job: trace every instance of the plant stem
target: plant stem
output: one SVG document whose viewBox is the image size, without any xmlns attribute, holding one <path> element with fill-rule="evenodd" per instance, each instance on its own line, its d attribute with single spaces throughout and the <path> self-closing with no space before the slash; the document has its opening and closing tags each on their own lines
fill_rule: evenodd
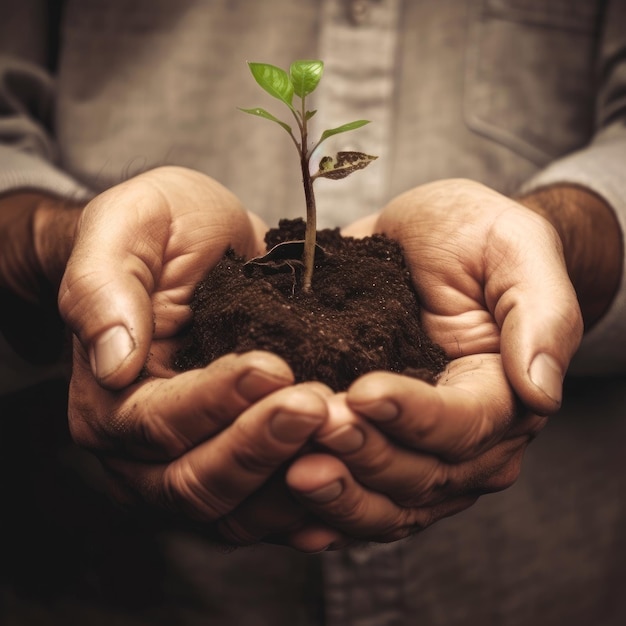
<svg viewBox="0 0 626 626">
<path fill-rule="evenodd" d="M 316 243 L 316 205 L 313 187 L 313 179 L 310 173 L 310 164 L 311 152 L 308 148 L 308 128 L 305 97 L 301 98 L 301 109 L 298 115 L 294 110 L 294 116 L 298 123 L 301 137 L 301 141 L 298 147 L 300 158 L 303 185 L 304 189 L 306 206 L 306 225 L 303 255 L 304 272 L 303 279 L 303 290 L 306 294 L 311 291 L 312 279 L 314 267 Z"/>
<path fill-rule="evenodd" d="M 301 165 L 306 205 L 306 226 L 303 256 L 304 269 L 303 282 L 303 290 L 306 294 L 311 291 L 312 278 L 314 266 L 316 241 L 316 206 L 312 178 L 310 174 L 309 160 L 305 154 L 301 154 Z"/>
</svg>

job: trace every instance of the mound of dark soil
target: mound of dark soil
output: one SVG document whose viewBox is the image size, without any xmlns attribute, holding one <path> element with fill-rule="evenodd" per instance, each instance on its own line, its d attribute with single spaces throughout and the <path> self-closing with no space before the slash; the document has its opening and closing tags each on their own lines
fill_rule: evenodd
<svg viewBox="0 0 626 626">
<path fill-rule="evenodd" d="M 292 245 L 282 247 L 277 259 L 264 259 L 248 262 L 229 251 L 197 286 L 192 301 L 193 320 L 175 363 L 176 368 L 183 370 L 204 366 L 226 353 L 261 349 L 276 353 L 290 363 L 297 381 L 318 380 L 338 391 L 344 390 L 358 377 L 375 369 L 415 375 L 433 381 L 448 362 L 445 353 L 426 336 L 420 325 L 420 306 L 399 246 L 395 241 L 379 235 L 358 239 L 342 237 L 337 229 L 318 231 L 318 244 L 324 249 L 317 254 L 311 292 L 305 294 L 300 288 L 301 263 L 297 254 L 292 258 L 282 258 Z M 270 230 L 265 238 L 269 250 L 279 243 L 304 239 L 304 222 L 300 220 L 282 220 L 278 229 Z"/>
</svg>

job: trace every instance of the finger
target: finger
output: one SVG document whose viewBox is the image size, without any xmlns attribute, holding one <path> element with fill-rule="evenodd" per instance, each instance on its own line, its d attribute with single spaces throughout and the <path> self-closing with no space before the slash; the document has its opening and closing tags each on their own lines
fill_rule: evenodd
<svg viewBox="0 0 626 626">
<path fill-rule="evenodd" d="M 403 506 L 415 506 L 433 500 L 433 493 L 440 500 L 442 490 L 451 486 L 448 479 L 448 466 L 434 455 L 421 453 L 398 444 L 369 422 L 350 409 L 345 401 L 345 394 L 339 394 L 328 399 L 329 413 L 328 419 L 315 435 L 315 441 L 334 453 L 344 463 L 356 480 L 369 489 L 385 494 L 396 503 Z"/>
<path fill-rule="evenodd" d="M 301 385 L 281 390 L 253 405 L 236 419 L 231 426 L 211 439 L 201 444 L 168 465 L 152 465 L 139 466 L 135 463 L 116 459 L 108 459 L 107 464 L 135 496 L 135 502 L 143 502 L 201 522 L 213 522 L 228 514 L 258 489 L 304 446 L 312 434 L 326 418 L 326 401 L 315 389 Z"/>
<path fill-rule="evenodd" d="M 379 216 L 379 212 L 362 218 L 341 229 L 342 236 L 349 237 L 361 238 L 372 235 L 375 231 Z"/>
<path fill-rule="evenodd" d="M 569 363 L 580 343 L 583 328 L 580 310 L 575 292 L 568 276 L 558 235 L 543 219 L 530 211 L 523 217 L 530 222 L 538 222 L 533 230 L 526 224 L 525 229 L 518 232 L 518 237 L 533 239 L 532 254 L 527 253 L 527 247 L 511 245 L 511 224 L 506 214 L 495 222 L 492 229 L 493 250 L 502 247 L 502 253 L 492 255 L 499 265 L 486 268 L 488 277 L 485 292 L 497 322 L 501 329 L 501 353 L 505 371 L 512 385 L 523 402 L 534 412 L 545 415 L 552 414 L 560 407 L 562 395 L 562 382 Z"/>
<path fill-rule="evenodd" d="M 505 371 L 518 396 L 530 410 L 545 415 L 554 413 L 560 407 L 563 376 L 582 336 L 582 318 L 574 291 L 567 273 L 560 240 L 554 228 L 540 216 L 516 202 L 475 182 L 458 180 L 429 183 L 397 197 L 384 211 L 378 223 L 383 232 L 397 239 L 403 247 L 421 299 L 426 304 L 425 323 L 427 332 L 453 356 L 501 351 Z"/>
<path fill-rule="evenodd" d="M 293 375 L 287 364 L 277 356 L 266 352 L 253 352 L 241 355 L 227 354 L 205 368 L 181 373 L 169 379 L 147 380 L 115 396 L 97 384 L 86 366 L 76 362 L 70 390 L 69 422 L 73 438 L 81 446 L 96 450 L 148 460 L 169 460 L 177 457 L 226 427 L 243 411 L 262 398 L 293 383 Z"/>
<path fill-rule="evenodd" d="M 520 420 L 515 433 L 507 433 L 506 439 L 476 458 L 464 463 L 445 464 L 438 456 L 418 452 L 405 448 L 394 439 L 387 438 L 381 431 L 349 409 L 338 394 L 329 400 L 329 416 L 324 425 L 316 432 L 315 440 L 333 452 L 346 466 L 357 481 L 369 489 L 386 495 L 397 504 L 404 507 L 433 505 L 448 499 L 470 493 L 484 493 L 504 489 L 514 482 L 521 466 L 521 456 L 526 446 L 534 437 L 545 422 L 545 418 L 528 417 Z"/>
<path fill-rule="evenodd" d="M 407 508 L 399 506 L 384 495 L 367 489 L 354 480 L 346 466 L 334 457 L 316 454 L 300 457 L 290 466 L 286 477 L 288 485 L 307 507 L 329 525 L 352 537 L 373 541 L 396 541 L 422 530 L 443 517 L 459 512 L 474 503 L 477 497 L 473 495 L 450 499 L 431 507 L 421 507 Z"/>
<path fill-rule="evenodd" d="M 264 220 L 254 213 L 248 211 L 248 215 L 255 235 L 255 240 L 259 242 L 263 242 L 266 234 L 269 228 L 267 224 Z M 253 252 L 253 255 L 256 256 L 263 254 L 264 250 L 262 246 L 259 249 Z"/>
<path fill-rule="evenodd" d="M 295 499 L 286 487 L 280 471 L 257 491 L 248 497 L 230 513 L 218 520 L 216 527 L 221 537 L 231 545 L 252 545 L 261 541 L 283 545 L 287 544 L 289 534 L 304 527 L 307 519 L 310 515 Z"/>
<path fill-rule="evenodd" d="M 447 460 L 456 462 L 474 457 L 501 439 L 511 426 L 518 414 L 515 398 L 505 378 L 498 355 L 487 354 L 457 359 L 450 363 L 435 387 L 423 381 L 391 373 L 378 372 L 365 375 L 354 382 L 347 393 L 347 403 L 350 408 L 374 422 L 378 427 L 408 447 L 438 455 Z"/>
<path fill-rule="evenodd" d="M 288 489 L 284 480 L 284 474 L 281 470 L 257 491 L 246 499 L 232 512 L 219 519 L 215 525 L 220 537 L 230 545 L 253 545 L 260 542 L 289 546 L 302 552 L 313 553 L 322 551 L 332 544 L 336 544 L 345 538 L 340 532 L 325 525 L 315 517 L 297 501 Z"/>
<path fill-rule="evenodd" d="M 312 554 L 328 550 L 333 550 L 343 548 L 353 544 L 354 540 L 346 534 L 341 532 L 336 529 L 317 520 L 287 534 L 286 539 L 286 545 L 301 552 Z"/>
</svg>

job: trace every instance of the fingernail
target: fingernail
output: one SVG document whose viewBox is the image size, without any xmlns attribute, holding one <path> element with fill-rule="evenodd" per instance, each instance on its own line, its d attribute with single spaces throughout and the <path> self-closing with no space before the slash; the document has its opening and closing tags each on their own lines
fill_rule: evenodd
<svg viewBox="0 0 626 626">
<path fill-rule="evenodd" d="M 336 480 L 323 487 L 313 491 L 302 494 L 306 498 L 320 504 L 328 503 L 338 497 L 343 492 L 343 486 L 341 480 Z"/>
<path fill-rule="evenodd" d="M 334 452 L 346 454 L 347 453 L 355 452 L 361 448 L 365 441 L 365 433 L 359 428 L 350 424 L 348 424 L 339 428 L 328 435 L 319 439 L 320 443 L 329 448 Z"/>
<path fill-rule="evenodd" d="M 275 376 L 265 371 L 255 368 L 244 373 L 239 379 L 236 384 L 237 391 L 242 397 L 250 402 L 255 402 L 272 392 L 289 385 L 292 381 L 285 378 Z"/>
<path fill-rule="evenodd" d="M 311 415 L 296 414 L 288 412 L 280 411 L 271 419 L 270 427 L 273 434 L 276 438 L 285 443 L 298 443 L 303 441 L 319 427 L 322 422 L 322 418 L 317 416 Z"/>
<path fill-rule="evenodd" d="M 365 405 L 358 406 L 354 406 L 355 410 L 361 412 L 365 415 L 375 420 L 382 421 L 390 421 L 398 417 L 400 412 L 398 406 L 390 400 L 384 399 L 383 400 L 372 402 Z"/>
<path fill-rule="evenodd" d="M 550 398 L 557 403 L 560 404 L 562 397 L 562 391 L 563 375 L 560 367 L 556 360 L 551 356 L 544 353 L 539 353 L 533 360 L 529 369 L 529 376 L 532 382 Z"/>
<path fill-rule="evenodd" d="M 103 332 L 96 340 L 90 352 L 90 362 L 92 370 L 97 378 L 104 379 L 118 369 L 134 349 L 135 345 L 127 329 L 122 324 L 111 328 Z"/>
</svg>

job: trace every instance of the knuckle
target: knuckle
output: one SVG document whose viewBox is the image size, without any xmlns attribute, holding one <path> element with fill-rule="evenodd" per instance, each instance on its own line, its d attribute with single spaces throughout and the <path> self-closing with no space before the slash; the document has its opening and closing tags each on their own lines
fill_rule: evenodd
<svg viewBox="0 0 626 626">
<path fill-rule="evenodd" d="M 497 486 L 499 490 L 509 489 L 518 479 L 521 473 L 521 459 L 516 459 L 505 467 L 503 472 L 500 474 L 501 478 Z"/>
<path fill-rule="evenodd" d="M 359 468 L 359 474 L 365 481 L 375 479 L 386 474 L 389 469 L 393 464 L 395 460 L 395 451 L 391 446 L 385 445 L 381 445 L 372 450 L 367 450 L 367 457 L 362 462 L 362 467 Z"/>
<path fill-rule="evenodd" d="M 537 437 L 547 424 L 548 418 L 546 417 L 535 415 L 530 416 L 526 430 L 528 436 L 529 442 Z"/>
<path fill-rule="evenodd" d="M 423 531 L 435 521 L 433 517 L 431 509 L 423 508 L 410 508 L 402 510 L 402 515 L 397 525 L 389 535 L 398 539 L 405 538 Z"/>
<path fill-rule="evenodd" d="M 138 424 L 138 431 L 135 435 L 138 444 L 145 446 L 154 453 L 158 454 L 169 460 L 177 458 L 183 454 L 192 447 L 193 443 L 186 438 L 180 433 L 160 415 L 156 413 L 152 413 L 148 419 L 140 420 Z"/>
<path fill-rule="evenodd" d="M 443 415 L 443 407 L 440 398 L 435 399 L 436 404 L 432 410 L 422 413 L 418 416 L 411 416 L 410 422 L 412 426 L 413 435 L 415 442 L 419 443 L 430 440 L 434 434 L 441 426 Z"/>
<path fill-rule="evenodd" d="M 434 501 L 440 500 L 442 496 L 450 487 L 450 480 L 445 466 L 439 463 L 435 463 L 418 474 L 416 474 L 412 483 L 409 487 L 409 494 L 406 496 L 406 487 L 403 494 L 399 495 L 395 500 L 398 505 L 405 507 L 423 506 Z"/>
<path fill-rule="evenodd" d="M 324 506 L 325 512 L 333 518 L 338 524 L 357 524 L 366 517 L 366 511 L 367 507 L 365 499 L 355 494 L 341 497 Z"/>
<path fill-rule="evenodd" d="M 493 444 L 495 434 L 492 422 L 483 412 L 469 422 L 466 429 L 461 435 L 455 445 L 451 447 L 446 456 L 447 459 L 458 462 L 470 459 Z"/>
<path fill-rule="evenodd" d="M 486 485 L 487 490 L 493 492 L 501 491 L 510 488 L 517 480 L 521 472 L 521 455 L 518 455 L 503 465 L 499 470 L 495 472 L 487 482 Z"/>
<path fill-rule="evenodd" d="M 226 498 L 218 496 L 205 486 L 189 463 L 180 464 L 176 463 L 169 465 L 164 475 L 162 489 L 163 505 L 175 514 L 183 512 L 200 521 L 207 521 L 212 522 L 219 519 L 231 510 L 235 503 L 228 502 Z"/>
<path fill-rule="evenodd" d="M 250 441 L 243 441 L 238 445 L 233 447 L 232 454 L 233 459 L 238 467 L 242 469 L 248 474 L 257 476 L 262 475 L 269 475 L 274 471 L 282 459 L 277 459 L 273 448 L 269 446 L 258 445 Z"/>
</svg>

